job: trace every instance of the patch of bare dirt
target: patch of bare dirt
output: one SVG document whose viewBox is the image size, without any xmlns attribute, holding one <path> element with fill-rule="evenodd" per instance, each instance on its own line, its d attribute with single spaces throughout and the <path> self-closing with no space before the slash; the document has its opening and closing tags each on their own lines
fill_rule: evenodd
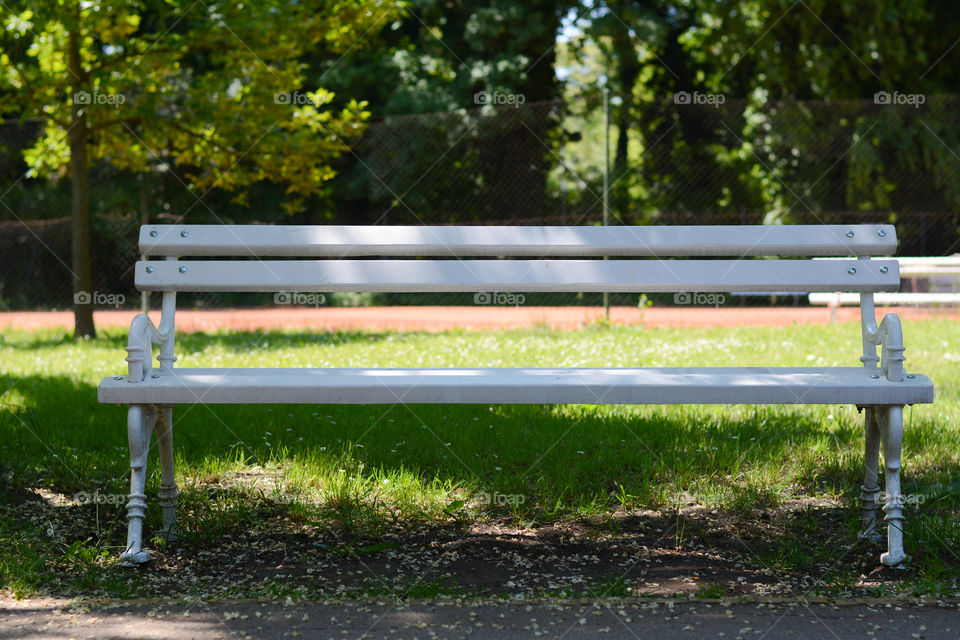
<svg viewBox="0 0 960 640">
<path fill-rule="evenodd" d="M 210 597 L 252 596 L 353 597 L 360 595 L 426 597 L 442 594 L 522 598 L 551 597 L 721 596 L 790 597 L 809 593 L 835 572 L 837 562 L 860 567 L 864 588 L 901 579 L 903 573 L 875 573 L 879 549 L 867 543 L 853 544 L 845 538 L 843 511 L 837 508 L 812 510 L 807 506 L 798 511 L 783 509 L 752 520 L 695 506 L 676 512 L 621 513 L 608 522 L 560 522 L 522 528 L 496 522 L 401 527 L 374 537 L 351 537 L 334 529 L 275 518 L 251 524 L 249 531 L 235 531 L 202 548 L 175 545 L 155 553 L 150 565 L 134 571 L 141 595 L 175 597 L 192 593 Z M 786 569 L 771 560 L 784 546 L 784 537 L 806 535 L 805 518 L 819 521 L 819 543 L 850 550 L 838 561 L 813 559 L 803 571 Z"/>
</svg>

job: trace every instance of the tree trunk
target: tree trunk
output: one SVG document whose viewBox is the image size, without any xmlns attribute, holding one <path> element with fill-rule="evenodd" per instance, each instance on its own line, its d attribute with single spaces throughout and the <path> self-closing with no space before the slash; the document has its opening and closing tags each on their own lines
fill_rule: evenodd
<svg viewBox="0 0 960 640">
<path fill-rule="evenodd" d="M 75 29 L 69 33 L 68 64 L 72 87 L 71 98 L 73 102 L 69 139 L 71 159 L 72 201 L 72 263 L 75 323 L 75 338 L 95 337 L 95 328 L 93 320 L 93 296 L 91 266 L 89 197 L 88 187 L 87 126 L 86 110 L 90 100 L 78 100 L 78 94 L 85 89 L 84 77 L 80 57 L 80 35 Z"/>
</svg>

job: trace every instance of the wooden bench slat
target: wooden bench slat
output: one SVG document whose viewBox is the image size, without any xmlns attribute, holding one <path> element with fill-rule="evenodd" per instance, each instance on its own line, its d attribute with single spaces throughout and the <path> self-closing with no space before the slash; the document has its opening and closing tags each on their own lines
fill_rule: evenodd
<svg viewBox="0 0 960 640">
<path fill-rule="evenodd" d="M 929 379 L 920 375 L 899 383 L 871 377 L 871 371 L 862 367 L 815 368 L 743 368 L 542 368 L 388 369 L 377 368 L 243 369 L 174 369 L 172 374 L 164 374 L 137 384 L 107 377 L 97 390 L 101 402 L 129 403 L 222 404 L 251 403 L 358 404 L 427 403 L 486 404 L 838 404 L 905 404 L 933 402 L 933 386 Z"/>
<path fill-rule="evenodd" d="M 741 225 L 691 226 L 388 226 L 204 225 L 143 225 L 140 234 L 140 254 L 151 256 L 286 256 L 337 258 L 367 256 L 481 256 L 498 255 L 543 257 L 654 256 L 884 256 L 893 254 L 898 246 L 893 225 L 865 225 Z"/>
<path fill-rule="evenodd" d="M 135 278 L 137 289 L 149 291 L 194 291 L 443 292 L 507 291 L 512 292 L 661 292 L 665 291 L 716 292 L 751 291 L 816 292 L 896 291 L 900 285 L 897 260 L 833 260 L 407 260 L 163 261 L 137 262 Z"/>
</svg>

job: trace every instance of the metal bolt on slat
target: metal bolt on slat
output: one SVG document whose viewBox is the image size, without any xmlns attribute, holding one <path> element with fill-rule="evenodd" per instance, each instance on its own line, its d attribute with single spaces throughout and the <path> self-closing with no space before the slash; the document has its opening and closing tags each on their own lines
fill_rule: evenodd
<svg viewBox="0 0 960 640">
<path fill-rule="evenodd" d="M 872 374 L 871 377 L 873 379 L 879 379 L 880 376 L 877 374 Z"/>
<path fill-rule="evenodd" d="M 152 230 L 149 232 L 149 236 L 152 237 L 157 237 L 159 234 L 157 230 Z"/>
<path fill-rule="evenodd" d="M 187 267 L 185 266 L 180 266 L 179 265 L 178 270 L 180 273 L 186 273 L 187 269 Z"/>
<path fill-rule="evenodd" d="M 180 236 L 184 238 L 188 237 L 189 236 L 189 232 L 185 230 L 184 230 L 180 232 Z"/>
<path fill-rule="evenodd" d="M 846 234 L 847 237 L 850 238 L 854 237 L 854 232 L 851 230 L 849 230 Z"/>
<path fill-rule="evenodd" d="M 848 274 L 853 275 L 857 274 L 856 273 L 856 268 L 852 267 L 851 266 L 848 270 Z"/>
<path fill-rule="evenodd" d="M 146 266 L 145 270 L 147 274 L 148 273 L 153 273 L 155 269 L 154 268 L 153 266 Z"/>
<path fill-rule="evenodd" d="M 885 237 L 886 235 L 885 231 L 882 229 L 878 229 L 877 234 L 880 237 Z"/>
<path fill-rule="evenodd" d="M 883 265 L 880 269 L 880 272 L 885 274 L 886 273 L 888 272 L 888 267 L 884 266 Z"/>
</svg>

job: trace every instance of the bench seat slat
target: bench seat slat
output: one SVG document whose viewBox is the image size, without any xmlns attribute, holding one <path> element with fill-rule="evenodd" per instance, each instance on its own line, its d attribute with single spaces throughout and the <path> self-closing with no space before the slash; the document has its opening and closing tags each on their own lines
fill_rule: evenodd
<svg viewBox="0 0 960 640">
<path fill-rule="evenodd" d="M 393 369 L 384 368 L 234 369 L 182 369 L 137 383 L 107 378 L 98 387 L 99 402 L 168 404 L 277 404 L 356 404 L 361 397 L 364 404 L 423 403 L 487 404 L 847 404 L 877 405 L 927 403 L 933 401 L 933 384 L 921 374 L 900 383 L 870 377 L 873 371 L 860 367 L 810 368 L 744 368 L 535 368 Z"/>
<path fill-rule="evenodd" d="M 710 292 L 754 291 L 814 292 L 896 291 L 900 286 L 897 260 L 834 259 L 828 260 L 409 260 L 161 261 L 137 262 L 135 279 L 138 289 L 149 291 L 201 291 L 438 292 L 506 291 L 511 292 L 615 292 L 634 293 L 673 291 Z"/>
<path fill-rule="evenodd" d="M 143 256 L 249 256 L 349 257 L 368 256 L 469 256 L 502 255 L 545 257 L 630 256 L 884 256 L 893 254 L 898 246 L 893 225 L 867 224 L 863 225 L 727 225 L 705 226 L 388 226 L 206 225 L 146 225 L 141 228 L 140 247 Z"/>
</svg>

